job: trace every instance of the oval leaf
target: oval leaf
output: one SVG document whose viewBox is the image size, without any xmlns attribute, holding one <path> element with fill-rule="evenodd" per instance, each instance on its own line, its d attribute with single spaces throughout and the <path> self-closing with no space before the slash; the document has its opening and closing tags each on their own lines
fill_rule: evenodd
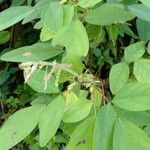
<svg viewBox="0 0 150 150">
<path fill-rule="evenodd" d="M 90 15 L 85 17 L 86 22 L 91 23 L 89 24 L 102 25 L 109 25 L 115 23 L 124 22 L 130 20 L 134 18 L 134 15 L 130 13 L 130 12 L 123 9 L 123 5 L 119 4 L 115 4 L 105 3 L 107 4 L 103 4 L 103 5 L 98 7 L 94 9 Z"/>
<path fill-rule="evenodd" d="M 61 52 L 62 54 L 62 50 L 52 47 L 50 43 L 36 43 L 36 44 L 29 46 L 22 47 L 11 51 L 4 54 L 0 57 L 1 60 L 15 62 L 27 62 L 40 61 L 52 58 L 60 54 Z"/>
<path fill-rule="evenodd" d="M 65 108 L 64 99 L 60 96 L 57 97 L 46 107 L 42 113 L 41 117 L 40 118 L 39 125 L 40 137 L 39 139 L 41 148 L 42 147 L 44 147 L 55 134 L 58 128 L 62 118 L 63 113 Z"/>
<path fill-rule="evenodd" d="M 7 9 L 0 13 L 0 31 L 5 29 L 15 24 L 23 19 L 29 15 L 34 10 L 33 7 L 25 6 L 19 6 L 17 7 L 12 7 L 8 9 Z"/>
<path fill-rule="evenodd" d="M 63 9 L 62 5 L 58 2 L 48 2 L 46 6 L 45 6 L 43 10 L 42 8 L 41 19 L 43 24 L 47 26 L 50 31 L 55 32 L 56 32 L 62 27 L 63 23 Z"/>
<path fill-rule="evenodd" d="M 91 150 L 92 148 L 92 141 L 93 131 L 95 120 L 95 116 L 90 118 L 89 118 L 82 122 L 74 131 L 71 136 L 71 138 L 65 150 Z"/>
<path fill-rule="evenodd" d="M 136 4 L 128 6 L 131 12 L 132 11 L 138 18 L 148 21 L 150 21 L 150 14 L 149 16 L 150 12 L 150 8 L 149 8 L 146 6 L 142 4 Z"/>
<path fill-rule="evenodd" d="M 134 124 L 126 120 L 122 120 L 118 119 L 116 122 L 114 131 L 114 135 L 113 139 L 114 139 L 113 145 L 113 149 L 116 150 L 127 150 L 125 149 L 132 150 L 149 150 L 150 146 L 150 138 L 138 127 Z"/>
<path fill-rule="evenodd" d="M 148 21 L 143 20 L 138 18 L 136 21 L 136 24 L 139 36 L 141 41 L 148 42 L 146 41 L 150 40 L 150 22 Z"/>
<path fill-rule="evenodd" d="M 134 63 L 134 74 L 136 78 L 139 82 L 148 83 L 150 83 L 150 60 L 148 59 L 141 59 L 137 61 Z"/>
<path fill-rule="evenodd" d="M 119 63 L 115 65 L 111 68 L 109 79 L 110 87 L 112 93 L 115 94 L 122 88 L 127 81 L 129 76 L 130 71 L 128 65 L 126 63 L 122 62 L 120 63 Z"/>
<path fill-rule="evenodd" d="M 142 42 L 138 42 L 131 45 L 126 48 L 125 49 L 124 55 L 125 59 L 125 61 L 129 62 L 129 63 L 137 60 L 142 57 L 142 56 L 145 52 L 145 46 L 144 42 L 140 41 Z"/>
<path fill-rule="evenodd" d="M 131 83 L 129 83 L 124 86 L 116 95 L 113 100 L 113 103 L 118 106 L 125 109 L 133 111 L 137 111 L 148 110 L 150 109 L 150 84 L 145 83 L 133 82 Z"/>
<path fill-rule="evenodd" d="M 112 106 L 111 105 L 105 106 L 103 106 L 100 110 L 97 115 L 95 124 L 94 128 L 93 141 L 93 150 L 111 150 L 113 146 L 113 139 L 112 137 L 115 123 L 116 119 L 116 116 Z"/>
<path fill-rule="evenodd" d="M 68 25 L 63 27 L 61 31 L 58 32 L 58 33 L 53 39 L 52 43 L 55 45 L 59 44 L 65 46 L 66 48 L 67 53 L 66 54 L 63 58 L 62 63 L 70 64 L 72 65 L 72 69 L 78 73 L 81 73 L 83 69 L 83 65 L 81 59 L 82 56 L 86 56 L 88 52 L 89 48 L 89 43 L 87 34 L 85 29 L 82 23 L 78 20 L 74 21 L 73 21 L 69 24 Z M 70 74 L 66 73 L 63 72 L 60 77 L 61 81 L 65 81 L 67 79 L 73 76 L 70 76 Z"/>
<path fill-rule="evenodd" d="M 45 107 L 45 105 L 35 105 L 37 106 L 33 106 L 26 108 L 22 109 L 13 114 L 6 122 L 2 127 L 0 130 L 0 149 L 5 150 L 7 150 L 11 148 L 15 145 L 21 141 L 35 128 L 38 123 L 39 119 L 39 117 L 41 113 Z"/>
</svg>

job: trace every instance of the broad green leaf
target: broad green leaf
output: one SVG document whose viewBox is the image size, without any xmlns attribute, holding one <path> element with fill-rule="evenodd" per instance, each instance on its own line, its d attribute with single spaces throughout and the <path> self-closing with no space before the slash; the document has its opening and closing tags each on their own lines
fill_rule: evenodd
<svg viewBox="0 0 150 150">
<path fill-rule="evenodd" d="M 3 150 L 7 150 L 11 148 L 15 145 L 17 144 L 24 139 L 27 135 L 31 133 L 34 128 L 35 128 L 38 123 L 39 119 L 39 117 L 41 113 L 45 107 L 45 105 L 35 105 L 37 106 L 33 106 L 26 108 L 22 109 L 13 114 L 4 124 L 0 130 L 0 149 Z"/>
<path fill-rule="evenodd" d="M 58 32 L 58 34 L 54 38 L 53 43 L 54 45 L 59 44 L 60 44 L 66 47 L 68 56 L 70 54 L 74 55 L 72 54 L 74 54 L 81 57 L 82 56 L 86 56 L 88 52 L 89 46 L 87 34 L 85 29 L 82 23 L 78 20 L 74 21 L 73 21 L 68 25 L 63 28 L 62 29 L 62 30 Z M 73 40 L 70 40 L 71 39 Z"/>
<path fill-rule="evenodd" d="M 150 83 L 150 59 L 140 59 L 134 63 L 134 74 L 136 78 L 139 82 L 148 83 Z"/>
<path fill-rule="evenodd" d="M 0 31 L 5 29 L 15 24 L 23 19 L 29 15 L 34 10 L 33 7 L 25 6 L 20 6 L 16 7 L 12 7 L 1 12 L 0 15 Z"/>
<path fill-rule="evenodd" d="M 85 120 L 76 128 L 72 134 L 69 142 L 65 149 L 66 150 L 91 150 L 92 148 L 92 144 L 93 132 L 95 120 L 95 116 L 92 117 Z"/>
<path fill-rule="evenodd" d="M 65 107 L 64 99 L 60 96 L 57 97 L 46 107 L 42 113 L 41 118 L 40 116 L 39 126 L 40 136 L 39 140 L 41 148 L 42 147 L 44 147 L 55 134 L 58 128 L 61 121 L 62 117 Z"/>
<path fill-rule="evenodd" d="M 150 138 L 138 127 L 134 124 L 126 120 L 122 120 L 118 119 L 116 122 L 114 131 L 113 142 L 113 149 L 116 150 L 145 150 L 149 150 L 150 148 Z"/>
<path fill-rule="evenodd" d="M 4 54 L 0 57 L 0 59 L 5 61 L 20 62 L 27 62 L 40 61 L 55 57 L 56 56 L 63 52 L 61 51 L 63 50 L 52 47 L 50 43 L 36 43 L 36 44 L 29 46 L 22 47 L 11 51 Z"/>
<path fill-rule="evenodd" d="M 10 32 L 6 31 L 1 31 L 0 34 L 0 44 L 3 44 L 9 41 L 10 37 Z"/>
<path fill-rule="evenodd" d="M 79 6 L 83 8 L 85 8 L 93 6 L 102 1 L 103 0 L 79 0 L 77 4 Z"/>
<path fill-rule="evenodd" d="M 142 4 L 136 4 L 128 6 L 131 12 L 135 13 L 133 14 L 135 15 L 139 18 L 143 20 L 150 21 L 150 14 L 149 16 L 150 12 L 150 8 L 149 8 Z"/>
<path fill-rule="evenodd" d="M 67 96 L 66 101 L 68 104 L 65 112 L 62 119 L 64 122 L 68 122 L 72 123 L 73 122 L 77 122 L 82 120 L 87 117 L 91 110 L 92 105 L 91 101 L 86 100 L 88 99 L 77 97 L 73 92 L 68 95 Z"/>
<path fill-rule="evenodd" d="M 136 24 L 138 32 L 140 39 L 141 40 L 145 42 L 148 42 L 146 41 L 150 40 L 150 22 L 148 21 L 143 20 L 138 18 L 136 21 Z"/>
<path fill-rule="evenodd" d="M 125 57 L 125 61 L 129 62 L 129 63 L 137 60 L 142 57 L 142 56 L 145 52 L 145 46 L 144 42 L 140 41 L 142 42 L 138 42 L 128 46 L 129 47 L 125 48 L 124 57 Z"/>
<path fill-rule="evenodd" d="M 91 23 L 89 24 L 102 25 L 109 25 L 115 23 L 120 23 L 131 20 L 134 18 L 134 15 L 124 9 L 123 10 L 123 5 L 119 4 L 112 4 L 107 3 L 105 4 L 104 4 L 94 9 L 93 9 L 92 13 L 85 17 L 86 22 Z"/>
<path fill-rule="evenodd" d="M 93 143 L 93 150 L 112 150 L 113 145 L 112 141 L 113 143 L 113 132 L 116 119 L 116 115 L 112 106 L 110 105 L 105 105 L 107 106 L 103 106 L 98 113 L 96 119 L 94 128 Z"/>
<path fill-rule="evenodd" d="M 74 14 L 74 6 L 69 4 L 68 5 L 64 5 L 63 8 L 64 13 L 62 14 L 64 14 L 63 25 L 67 25 L 68 24 L 72 21 Z"/>
<path fill-rule="evenodd" d="M 82 56 L 86 56 L 88 52 L 89 48 L 89 43 L 87 34 L 85 29 L 82 23 L 79 20 L 73 21 L 68 25 L 63 27 L 54 38 L 52 42 L 54 46 L 55 45 L 59 44 L 62 45 L 66 47 L 66 54 L 63 58 L 62 63 L 71 64 L 73 70 L 78 73 L 81 73 L 83 69 L 83 65 L 81 59 Z M 62 81 L 69 78 L 70 77 L 68 73 L 62 73 L 61 78 L 60 78 Z"/>
<path fill-rule="evenodd" d="M 130 83 L 128 83 L 117 93 L 112 102 L 116 105 L 124 109 L 132 111 L 138 111 L 149 110 L 150 108 L 150 84 L 148 83 L 132 82 Z"/>
<path fill-rule="evenodd" d="M 42 9 L 41 20 L 42 20 L 42 24 L 45 24 L 48 28 L 50 31 L 55 32 L 56 32 L 62 27 L 63 23 L 63 9 L 62 5 L 58 2 L 56 2 L 50 1 L 52 2 L 48 2 L 46 6 Z"/>
<path fill-rule="evenodd" d="M 115 94 L 124 86 L 128 79 L 130 71 L 127 63 L 123 62 L 119 63 L 115 65 L 112 67 L 110 72 L 109 79 L 110 88 L 112 93 Z"/>
<path fill-rule="evenodd" d="M 27 83 L 28 85 L 36 91 L 42 93 L 58 93 L 59 91 L 58 87 L 55 85 L 55 77 L 53 76 L 52 75 L 50 79 L 47 83 L 47 87 L 44 91 L 45 84 L 44 80 L 45 72 L 46 71 L 40 70 L 38 71 L 37 71 L 33 74 L 31 78 Z"/>
<path fill-rule="evenodd" d="M 142 126 L 149 125 L 150 123 L 150 114 L 148 112 L 144 111 L 128 111 L 126 110 L 115 106 L 115 110 L 117 114 L 120 118 L 127 118 L 125 119 L 129 120 L 134 123 L 140 126 Z"/>
<path fill-rule="evenodd" d="M 150 1 L 148 0 L 140 0 L 143 4 L 150 8 Z"/>
</svg>

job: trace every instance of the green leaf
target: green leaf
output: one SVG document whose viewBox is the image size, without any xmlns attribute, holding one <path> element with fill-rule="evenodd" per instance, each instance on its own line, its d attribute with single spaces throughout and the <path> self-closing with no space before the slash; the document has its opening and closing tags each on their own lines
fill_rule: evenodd
<svg viewBox="0 0 150 150">
<path fill-rule="evenodd" d="M 78 20 L 74 21 L 73 21 L 68 25 L 63 27 L 54 38 L 52 42 L 54 46 L 55 45 L 59 44 L 65 46 L 66 48 L 67 53 L 66 54 L 63 58 L 62 63 L 71 64 L 72 66 L 71 68 L 78 73 L 81 73 L 83 69 L 83 65 L 81 59 L 82 56 L 86 56 L 88 52 L 89 48 L 89 43 L 87 34 L 85 29 L 82 23 Z M 60 78 L 63 82 L 66 79 L 70 78 L 69 74 L 68 76 L 68 73 L 63 73 Z"/>
<path fill-rule="evenodd" d="M 112 106 L 110 105 L 105 105 L 107 106 L 103 106 L 98 113 L 96 118 L 94 130 L 93 141 L 93 150 L 112 150 L 113 145 L 112 141 L 113 143 L 113 132 L 116 119 L 116 115 Z"/>
<path fill-rule="evenodd" d="M 0 24 L 0 31 L 5 29 L 15 24 L 23 19 L 29 15 L 34 10 L 33 7 L 25 6 L 19 6 L 17 7 L 12 7 L 1 12 L 0 15 L 0 21 L 1 19 Z"/>
<path fill-rule="evenodd" d="M 67 145 L 65 150 L 91 150 L 92 148 L 92 143 L 93 131 L 95 120 L 95 116 L 92 117 L 85 120 L 76 128 L 72 134 L 69 142 L 68 145 Z"/>
<path fill-rule="evenodd" d="M 68 104 L 65 112 L 62 119 L 65 122 L 70 122 L 68 123 L 76 122 L 80 121 L 87 117 L 90 112 L 92 105 L 91 101 L 86 100 L 88 99 L 77 97 L 72 91 L 68 96 L 67 94 L 67 98 L 66 100 Z"/>
<path fill-rule="evenodd" d="M 140 59 L 134 63 L 134 74 L 136 78 L 139 82 L 148 83 L 150 83 L 150 60 L 148 59 Z"/>
<path fill-rule="evenodd" d="M 132 11 L 138 18 L 148 21 L 150 21 L 150 14 L 149 16 L 150 12 L 150 8 L 149 8 L 142 4 L 136 4 L 128 6 L 131 12 Z"/>
<path fill-rule="evenodd" d="M 65 123 L 63 126 L 63 132 L 66 134 L 71 135 L 76 128 L 82 121 L 81 122 L 69 123 Z"/>
<path fill-rule="evenodd" d="M 15 6 L 19 6 L 23 4 L 25 1 L 26 0 L 13 0 L 11 6 L 11 7 Z"/>
<path fill-rule="evenodd" d="M 148 21 L 143 20 L 138 18 L 136 21 L 136 25 L 138 30 L 138 32 L 140 39 L 141 40 L 145 42 L 148 42 L 146 41 L 150 40 L 150 22 Z"/>
<path fill-rule="evenodd" d="M 148 0 L 140 0 L 143 4 L 150 8 L 150 1 Z"/>
<path fill-rule="evenodd" d="M 127 83 L 116 95 L 113 100 L 113 103 L 118 106 L 124 109 L 132 111 L 138 111 L 149 110 L 150 108 L 150 84 L 148 83 L 132 82 L 131 83 Z"/>
<path fill-rule="evenodd" d="M 62 27 L 63 23 L 63 9 L 62 5 L 58 2 L 55 2 L 51 1 L 53 2 L 48 2 L 47 4 L 42 10 L 41 16 L 42 24 L 46 25 L 50 31 L 55 32 L 56 32 Z"/>
<path fill-rule="evenodd" d="M 114 131 L 114 135 L 113 139 L 114 139 L 113 145 L 113 149 L 116 150 L 127 150 L 125 149 L 132 150 L 149 150 L 150 148 L 150 140 L 148 136 L 138 127 L 134 124 L 126 120 L 122 120 L 118 119 L 116 122 Z"/>
<path fill-rule="evenodd" d="M 133 32 L 127 24 L 119 24 L 118 27 L 121 33 L 122 32 L 123 32 L 136 39 L 138 39 L 137 35 Z M 122 35 L 121 34 L 121 36 L 122 36 Z M 124 36 L 124 35 L 123 34 L 123 36 Z"/>
<path fill-rule="evenodd" d="M 42 41 L 47 41 L 51 39 L 55 36 L 56 33 L 53 32 L 49 30 L 50 29 L 46 26 L 44 24 L 41 30 L 40 37 L 41 42 Z"/>
<path fill-rule="evenodd" d="M 150 125 L 146 127 L 145 126 L 144 130 L 146 134 L 150 136 Z"/>
<path fill-rule="evenodd" d="M 6 122 L 2 127 L 0 130 L 0 148 L 3 150 L 7 150 L 11 148 L 18 143 L 24 139 L 27 135 L 31 133 L 34 128 L 35 128 L 38 123 L 39 119 L 39 117 L 41 113 L 45 107 L 45 105 L 35 105 L 37 106 L 33 106 L 26 108 L 22 109 L 13 114 Z"/>
<path fill-rule="evenodd" d="M 118 27 L 115 25 L 111 25 L 107 28 L 108 30 L 109 38 L 112 42 L 114 47 L 116 45 L 116 41 L 118 36 L 119 31 L 118 33 Z"/>
<path fill-rule="evenodd" d="M 59 44 L 60 44 L 66 47 L 68 55 L 71 54 L 73 55 L 73 52 L 76 56 L 77 55 L 81 57 L 82 56 L 86 56 L 88 52 L 89 47 L 88 38 L 86 31 L 82 23 L 78 20 L 74 21 L 73 21 L 67 26 L 66 26 L 59 32 L 58 33 L 54 38 L 53 43 L 54 45 Z M 73 40 L 70 40 L 71 39 Z"/>
<path fill-rule="evenodd" d="M 41 118 L 40 116 L 39 126 L 40 136 L 39 140 L 41 148 L 42 147 L 44 147 L 55 134 L 58 128 L 62 118 L 63 113 L 65 108 L 64 99 L 60 96 L 57 97 L 46 107 L 42 113 Z"/>
<path fill-rule="evenodd" d="M 102 1 L 103 0 L 79 0 L 77 4 L 79 6 L 83 8 L 85 8 L 93 6 Z"/>
<path fill-rule="evenodd" d="M 32 20 L 40 18 L 39 17 L 39 12 L 35 9 L 36 10 L 32 11 L 32 13 L 28 15 L 28 16 L 23 19 L 22 23 L 23 25 L 27 23 L 32 21 Z"/>
<path fill-rule="evenodd" d="M 41 70 L 40 70 L 36 72 L 32 75 L 31 79 L 27 82 L 28 85 L 36 91 L 42 93 L 58 93 L 59 91 L 58 87 L 55 85 L 55 80 L 54 76 L 51 76 L 50 81 L 49 79 L 47 83 L 47 87 L 44 91 L 45 84 L 44 81 L 45 71 Z"/>
<path fill-rule="evenodd" d="M 91 14 L 85 17 L 86 22 L 87 22 L 91 24 L 100 25 L 109 25 L 115 23 L 120 23 L 131 20 L 134 18 L 134 15 L 124 9 L 123 10 L 123 5 L 119 4 L 115 4 L 108 3 L 104 4 L 94 9 Z"/>
<path fill-rule="evenodd" d="M 6 71 L 0 71 L 0 86 L 10 77 L 10 73 Z"/>
<path fill-rule="evenodd" d="M 64 16 L 63 25 L 67 25 L 67 24 L 71 23 L 72 20 L 74 15 L 74 6 L 69 4 L 68 5 L 64 5 L 63 8 L 64 14 L 63 12 Z"/>
<path fill-rule="evenodd" d="M 10 32 L 6 31 L 1 31 L 0 34 L 0 44 L 3 44 L 9 41 L 10 37 Z"/>
<path fill-rule="evenodd" d="M 11 51 L 4 54 L 0 57 L 0 59 L 5 61 L 20 62 L 27 62 L 40 61 L 55 57 L 56 56 L 63 52 L 61 51 L 63 50 L 52 47 L 50 43 L 36 43 L 36 44 L 29 46 L 22 47 Z"/>
<path fill-rule="evenodd" d="M 95 87 L 90 87 L 93 88 L 93 89 L 91 93 L 91 101 L 93 102 L 94 106 L 100 106 L 102 102 L 102 91 L 98 91 L 100 90 L 98 88 L 94 86 Z"/>
<path fill-rule="evenodd" d="M 47 94 L 40 94 L 40 96 L 39 96 L 31 102 L 31 105 L 35 105 L 40 104 L 48 105 L 52 100 L 53 98 Z"/>
<path fill-rule="evenodd" d="M 126 110 L 115 106 L 115 110 L 117 114 L 120 118 L 127 118 L 125 119 L 129 120 L 134 123 L 140 126 L 142 126 L 149 125 L 150 123 L 150 114 L 148 112 L 144 111 L 128 111 Z"/>
<path fill-rule="evenodd" d="M 110 88 L 112 93 L 115 94 L 124 86 L 128 79 L 130 71 L 127 63 L 123 62 L 119 63 L 115 65 L 112 67 L 110 72 L 109 79 Z"/>
<path fill-rule="evenodd" d="M 131 62 L 135 61 L 142 57 L 142 56 L 145 52 L 145 46 L 144 42 L 140 41 L 142 42 L 138 42 L 131 45 L 126 48 L 125 49 L 124 55 L 125 59 L 125 61 L 130 63 Z"/>
</svg>

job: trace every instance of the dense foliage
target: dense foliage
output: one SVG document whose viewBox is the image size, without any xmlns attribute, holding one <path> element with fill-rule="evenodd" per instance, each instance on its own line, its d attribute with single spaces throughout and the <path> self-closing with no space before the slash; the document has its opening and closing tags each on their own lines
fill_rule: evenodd
<svg viewBox="0 0 150 150">
<path fill-rule="evenodd" d="M 150 150 L 150 55 L 150 0 L 44 0 L 0 0 L 0 92 L 0 150 L 16 149 L 43 150 L 121 150 Z"/>
</svg>

